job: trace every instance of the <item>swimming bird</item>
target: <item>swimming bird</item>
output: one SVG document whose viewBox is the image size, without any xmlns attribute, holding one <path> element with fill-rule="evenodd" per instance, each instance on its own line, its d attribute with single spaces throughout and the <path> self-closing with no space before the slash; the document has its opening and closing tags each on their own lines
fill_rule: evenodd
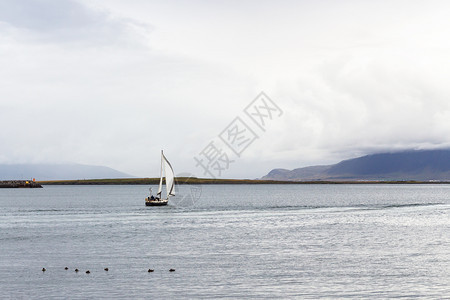
<svg viewBox="0 0 450 300">
<path fill-rule="evenodd" d="M 87 269 L 86 274 L 90 274 L 90 271 L 88 270 Z"/>
<path fill-rule="evenodd" d="M 68 270 L 70 268 L 66 267 L 65 266 L 65 270 Z"/>
<path fill-rule="evenodd" d="M 148 269 L 148 272 L 154 272 L 154 269 Z"/>
<path fill-rule="evenodd" d="M 173 272 L 175 271 L 175 269 L 171 269 L 168 271 Z"/>
<path fill-rule="evenodd" d="M 76 272 L 80 271 L 76 268 L 75 271 Z"/>
<path fill-rule="evenodd" d="M 106 268 L 103 269 L 106 271 L 110 270 L 106 267 Z"/>
<path fill-rule="evenodd" d="M 47 269 L 43 268 L 42 271 L 45 272 L 46 270 Z"/>
</svg>

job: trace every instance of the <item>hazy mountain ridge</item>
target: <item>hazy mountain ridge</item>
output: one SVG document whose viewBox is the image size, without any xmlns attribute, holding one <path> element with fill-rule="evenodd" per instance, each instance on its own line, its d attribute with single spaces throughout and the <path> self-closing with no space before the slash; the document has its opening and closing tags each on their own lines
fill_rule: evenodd
<svg viewBox="0 0 450 300">
<path fill-rule="evenodd" d="M 36 180 L 65 180 L 88 179 L 124 178 L 135 177 L 108 167 L 76 164 L 0 164 L 0 180 L 6 180 L 27 179 L 36 178 Z"/>
<path fill-rule="evenodd" d="M 261 179 L 280 180 L 418 180 L 422 181 L 435 180 L 445 181 L 450 180 L 450 150 L 412 150 L 409 151 L 373 154 L 352 159 L 344 160 L 334 165 L 305 167 L 291 170 L 281 169 L 274 169 Z"/>
</svg>

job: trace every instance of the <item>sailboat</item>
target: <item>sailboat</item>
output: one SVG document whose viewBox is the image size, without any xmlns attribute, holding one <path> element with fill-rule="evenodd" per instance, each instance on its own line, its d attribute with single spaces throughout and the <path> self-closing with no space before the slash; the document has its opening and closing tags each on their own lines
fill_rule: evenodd
<svg viewBox="0 0 450 300">
<path fill-rule="evenodd" d="M 161 166 L 160 181 L 157 195 L 155 198 L 152 194 L 145 199 L 146 206 L 162 206 L 167 205 L 170 197 L 175 195 L 174 173 L 173 169 L 171 165 L 161 150 Z M 163 176 L 164 172 L 166 187 L 166 199 L 162 199 L 161 194 L 162 194 Z M 150 191 L 151 193 L 151 188 Z"/>
</svg>

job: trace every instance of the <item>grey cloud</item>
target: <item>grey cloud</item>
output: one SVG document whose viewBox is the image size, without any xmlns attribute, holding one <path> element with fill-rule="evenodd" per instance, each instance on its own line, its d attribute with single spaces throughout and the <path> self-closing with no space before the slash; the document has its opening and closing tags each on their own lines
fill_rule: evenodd
<svg viewBox="0 0 450 300">
<path fill-rule="evenodd" d="M 25 32 L 34 39 L 50 42 L 54 41 L 59 42 L 79 42 L 100 44 L 113 43 L 122 39 L 129 39 L 133 34 L 132 28 L 138 28 L 145 32 L 149 32 L 151 28 L 150 25 L 127 19 L 119 19 L 113 17 L 105 11 L 95 10 L 73 0 L 60 0 L 56 1 L 46 0 L 5 0 L 0 2 L 0 30 L 2 23 Z"/>
<path fill-rule="evenodd" d="M 64 1 L 34 0 L 14 0 L 12 1 L 4 1 L 0 2 L 0 20 L 9 24 L 15 27 L 37 31 L 53 31 L 66 28 L 74 28 L 87 27 L 98 22 L 96 20 L 101 14 L 90 11 L 75 1 L 68 0 Z"/>
</svg>

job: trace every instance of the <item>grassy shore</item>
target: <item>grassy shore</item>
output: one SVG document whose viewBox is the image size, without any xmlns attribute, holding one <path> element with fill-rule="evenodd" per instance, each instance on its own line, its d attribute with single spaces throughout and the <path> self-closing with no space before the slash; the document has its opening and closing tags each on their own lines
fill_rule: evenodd
<svg viewBox="0 0 450 300">
<path fill-rule="evenodd" d="M 159 184 L 160 178 L 127 178 L 123 179 L 96 179 L 74 180 L 65 180 L 43 181 L 39 181 L 40 184 L 47 185 L 118 185 L 155 184 Z M 297 182 L 287 181 L 277 181 L 261 180 L 239 179 L 209 179 L 205 178 L 185 177 L 175 177 L 176 184 L 291 184 Z"/>
<path fill-rule="evenodd" d="M 388 181 L 288 181 L 240 179 L 213 179 L 189 177 L 176 177 L 176 184 L 449 184 L 450 182 L 446 181 Z M 143 184 L 141 185 L 159 184 L 159 178 L 127 178 L 123 179 L 96 179 L 74 180 L 64 180 L 42 181 L 36 182 L 42 185 L 136 185 Z"/>
</svg>

